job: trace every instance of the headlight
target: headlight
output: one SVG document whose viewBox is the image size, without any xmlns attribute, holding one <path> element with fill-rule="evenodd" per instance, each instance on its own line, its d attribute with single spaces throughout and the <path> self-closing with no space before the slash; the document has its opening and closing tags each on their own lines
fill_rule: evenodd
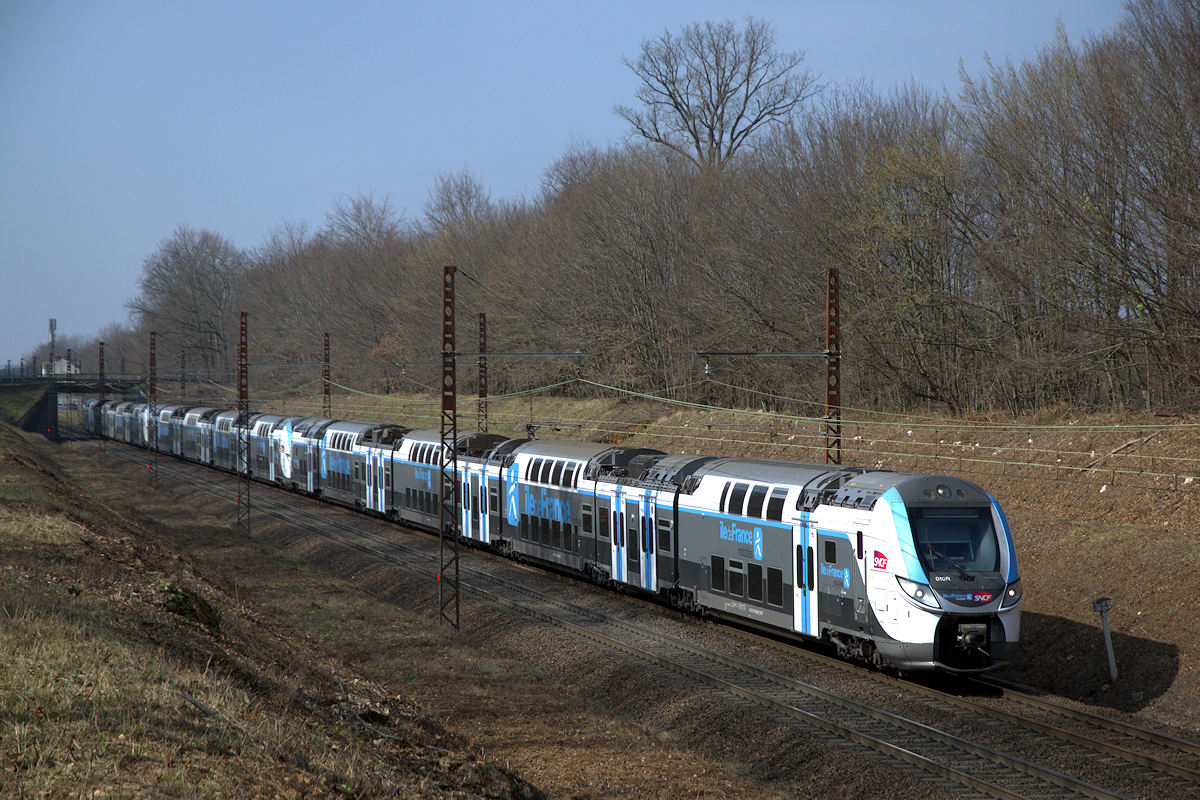
<svg viewBox="0 0 1200 800">
<path fill-rule="evenodd" d="M 926 607 L 933 609 L 940 609 L 941 607 L 939 602 L 928 585 L 916 582 L 897 576 L 897 580 L 900 586 L 906 594 L 918 603 Z"/>
<path fill-rule="evenodd" d="M 1000 607 L 1001 610 L 1013 607 L 1018 603 L 1022 595 L 1021 581 L 1018 579 L 1006 587 Z"/>
</svg>

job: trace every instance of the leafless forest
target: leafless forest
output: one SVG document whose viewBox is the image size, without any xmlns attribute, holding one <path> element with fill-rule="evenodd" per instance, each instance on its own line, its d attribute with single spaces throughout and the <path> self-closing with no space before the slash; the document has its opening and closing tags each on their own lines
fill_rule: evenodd
<svg viewBox="0 0 1200 800">
<path fill-rule="evenodd" d="M 810 352 L 825 349 L 825 268 L 840 268 L 844 398 L 858 408 L 1020 412 L 1055 405 L 1193 410 L 1200 401 L 1200 0 L 1136 0 L 1117 29 L 1078 44 L 1061 35 L 1027 63 L 993 63 L 983 76 L 964 75 L 954 96 L 911 85 L 891 89 L 825 84 L 800 52 L 781 52 L 766 21 L 701 23 L 647 42 L 625 62 L 644 83 L 631 105 L 614 109 L 629 123 L 630 138 L 616 147 L 574 146 L 545 169 L 538 196 L 495 200 L 482 180 L 469 173 L 444 174 L 431 189 L 422 219 L 402 219 L 383 196 L 338 198 L 318 229 L 282 223 L 253 249 L 241 250 L 216 231 L 179 226 L 147 258 L 128 324 L 113 325 L 89 341 L 64 342 L 92 372 L 98 340 L 105 340 L 107 371 L 145 369 L 148 330 L 158 331 L 159 370 L 174 369 L 180 353 L 198 376 L 228 371 L 236 359 L 238 311 L 249 311 L 251 360 L 282 364 L 320 361 L 323 331 L 331 335 L 334 382 L 370 391 L 410 391 L 436 385 L 439 347 L 441 269 L 457 265 L 460 351 L 474 351 L 476 314 L 487 312 L 489 350 L 500 352 L 585 352 L 590 359 L 498 359 L 490 365 L 491 392 L 500 393 L 582 377 L 631 390 L 712 402 L 745 402 L 731 386 L 753 389 L 763 397 L 822 398 L 822 359 L 715 359 L 707 380 L 699 351 Z M 316 384 L 317 374 L 279 368 L 268 378 L 275 386 Z M 464 372 L 459 390 L 470 391 L 474 376 Z"/>
</svg>

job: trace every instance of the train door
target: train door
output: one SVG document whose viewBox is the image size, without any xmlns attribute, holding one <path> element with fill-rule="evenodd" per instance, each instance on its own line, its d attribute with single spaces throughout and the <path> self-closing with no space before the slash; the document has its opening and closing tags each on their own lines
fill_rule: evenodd
<svg viewBox="0 0 1200 800">
<path fill-rule="evenodd" d="M 660 508 L 656 510 L 656 555 L 652 558 L 656 574 L 655 589 L 661 584 L 672 586 L 678 582 L 678 569 L 676 548 L 674 544 L 674 520 L 678 518 L 678 491 L 672 495 L 672 507 L 667 509 Z"/>
<path fill-rule="evenodd" d="M 365 469 L 367 508 L 381 514 L 386 511 L 385 500 L 386 479 L 385 474 L 385 460 L 381 450 L 370 446 L 366 451 L 366 458 Z"/>
<path fill-rule="evenodd" d="M 320 494 L 324 484 L 328 479 L 328 454 L 325 442 L 325 437 L 322 433 L 321 437 L 316 442 L 315 467 L 310 473 L 313 477 L 311 491 L 316 494 Z"/>
<path fill-rule="evenodd" d="M 469 486 L 468 491 L 470 536 L 481 542 L 486 542 L 482 524 L 483 517 L 481 504 L 480 481 L 480 475 L 473 471 L 469 476 Z"/>
<path fill-rule="evenodd" d="M 855 552 L 855 571 L 862 576 L 862 580 L 853 580 L 855 617 L 855 621 L 861 631 L 868 629 L 869 617 L 867 595 L 867 581 L 869 577 L 870 570 L 866 568 L 868 556 L 866 550 L 863 531 L 858 529 L 854 538 Z"/>
<path fill-rule="evenodd" d="M 655 556 L 656 497 L 654 491 L 646 491 L 642 503 L 640 524 L 639 528 L 640 536 L 640 561 L 639 565 L 640 585 L 644 588 L 651 590 L 657 589 L 657 584 Z"/>
<path fill-rule="evenodd" d="M 268 480 L 273 483 L 277 480 L 277 457 L 279 450 L 277 437 L 272 427 L 264 430 L 264 434 L 262 444 L 265 454 L 268 471 Z"/>
<path fill-rule="evenodd" d="M 805 521 L 793 526 L 794 578 L 793 582 L 794 598 L 794 630 L 801 633 L 815 636 L 820 632 L 817 623 L 817 595 L 815 582 L 814 543 L 811 539 L 810 525 Z"/>
<path fill-rule="evenodd" d="M 612 571 L 613 563 L 613 554 L 612 540 L 615 536 L 615 530 L 611 529 L 612 521 L 611 508 L 607 499 L 597 493 L 589 496 L 594 498 L 595 504 L 594 533 L 595 552 L 594 557 L 598 569 L 603 564 L 604 572 L 610 577 L 615 577 L 616 573 Z"/>
<path fill-rule="evenodd" d="M 640 564 L 641 550 L 639 546 L 640 510 L 639 502 L 634 498 L 630 498 L 624 503 L 625 515 L 623 529 L 625 548 L 625 581 L 631 585 L 640 586 Z"/>
<path fill-rule="evenodd" d="M 612 528 L 611 551 L 612 555 L 611 564 L 611 576 L 614 581 L 622 582 L 626 581 L 625 556 L 626 549 L 625 532 L 625 515 L 623 511 L 623 501 L 619 488 L 612 498 L 611 514 Z"/>
<path fill-rule="evenodd" d="M 484 540 L 490 543 L 493 536 L 498 535 L 501 530 L 500 523 L 500 491 L 494 476 L 489 476 L 486 465 L 482 468 L 481 489 L 481 495 L 486 496 L 487 508 L 480 511 L 483 516 L 482 526 L 484 533 Z"/>
<path fill-rule="evenodd" d="M 382 515 L 387 513 L 387 492 L 388 486 L 389 460 L 382 449 L 371 448 L 374 463 L 375 481 L 375 510 Z"/>
<path fill-rule="evenodd" d="M 623 531 L 625 555 L 624 564 L 626 574 L 624 580 L 632 585 L 644 588 L 654 588 L 654 552 L 653 537 L 654 531 L 653 492 L 646 492 L 643 498 L 627 498 L 624 504 L 625 509 Z"/>
<path fill-rule="evenodd" d="M 362 460 L 363 465 L 365 496 L 365 506 L 367 510 L 377 510 L 375 503 L 377 482 L 377 450 L 367 447 Z"/>
</svg>

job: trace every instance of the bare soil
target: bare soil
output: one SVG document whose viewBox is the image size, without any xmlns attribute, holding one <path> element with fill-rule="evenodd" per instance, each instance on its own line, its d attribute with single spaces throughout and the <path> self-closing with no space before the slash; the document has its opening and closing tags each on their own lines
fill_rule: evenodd
<svg viewBox="0 0 1200 800">
<path fill-rule="evenodd" d="M 157 671 L 186 676 L 164 680 L 155 713 L 190 730 L 142 726 L 143 749 L 131 760 L 114 750 L 117 728 L 83 725 L 72 745 L 48 733 L 85 717 L 76 706 L 38 713 L 18 705 L 34 693 L 31 680 L 0 682 L 0 796 L 77 796 L 93 790 L 115 796 L 160 795 L 166 762 L 186 765 L 168 794 L 180 796 L 521 796 L 706 798 L 863 795 L 954 796 L 953 789 L 919 784 L 883 765 L 848 772 L 836 747 L 789 741 L 786 758 L 804 766 L 783 772 L 733 748 L 721 750 L 691 723 L 705 714 L 685 697 L 658 697 L 644 686 L 626 703 L 620 689 L 645 678 L 627 665 L 603 666 L 512 619 L 478 609 L 459 636 L 436 624 L 434 584 L 387 588 L 393 577 L 284 528 L 264 526 L 249 540 L 234 533 L 231 504 L 164 481 L 152 488 L 145 470 L 83 445 L 55 445 L 6 427 L 0 434 L 0 585 L 9 630 L 18 598 L 46 591 L 58 608 L 88 601 L 117 642 L 135 641 L 146 650 L 114 650 L 113 659 L 164 659 Z M 1059 408 L 1028 420 L 877 419 L 843 426 L 843 463 L 963 475 L 993 492 L 1005 507 L 1017 541 L 1024 585 L 1022 652 L 1002 676 L 1105 714 L 1127 717 L 1190 739 L 1200 738 L 1200 693 L 1195 666 L 1200 649 L 1200 596 L 1194 567 L 1200 535 L 1200 420 L 1084 415 Z M 824 444 L 816 429 L 762 415 L 667 414 L 649 405 L 616 403 L 579 412 L 581 438 L 609 437 L 673 452 L 710 452 L 820 460 Z M 1119 677 L 1111 682 L 1094 599 L 1107 595 Z M 569 403 L 528 413 L 570 419 Z M 35 757 L 14 731 L 58 754 Z M 112 673 L 114 697 L 121 681 L 144 681 L 134 674 Z M 269 734 L 301 728 L 318 738 Z"/>
</svg>

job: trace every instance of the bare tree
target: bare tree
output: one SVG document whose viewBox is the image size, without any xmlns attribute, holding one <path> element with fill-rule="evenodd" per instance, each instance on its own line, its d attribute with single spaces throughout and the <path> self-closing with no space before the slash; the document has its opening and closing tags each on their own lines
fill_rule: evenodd
<svg viewBox="0 0 1200 800">
<path fill-rule="evenodd" d="M 227 367 L 227 334 L 237 309 L 232 306 L 237 286 L 249 266 L 244 252 L 218 234 L 205 230 L 197 231 L 185 225 L 180 227 L 144 262 L 139 296 L 127 304 L 142 328 L 157 328 L 165 343 L 197 355 L 203 367 Z"/>
<path fill-rule="evenodd" d="M 773 121 L 786 120 L 799 105 L 819 90 L 816 75 L 801 67 L 805 53 L 776 51 L 774 30 L 766 21 L 747 17 L 745 29 L 739 31 L 734 21 L 693 23 L 676 36 L 667 31 L 655 39 L 643 41 L 641 54 L 636 61 L 622 59 L 643 83 L 635 93 L 643 107 L 616 106 L 615 112 L 630 123 L 637 135 L 681 153 L 702 170 L 721 169 L 756 132 Z"/>
</svg>

